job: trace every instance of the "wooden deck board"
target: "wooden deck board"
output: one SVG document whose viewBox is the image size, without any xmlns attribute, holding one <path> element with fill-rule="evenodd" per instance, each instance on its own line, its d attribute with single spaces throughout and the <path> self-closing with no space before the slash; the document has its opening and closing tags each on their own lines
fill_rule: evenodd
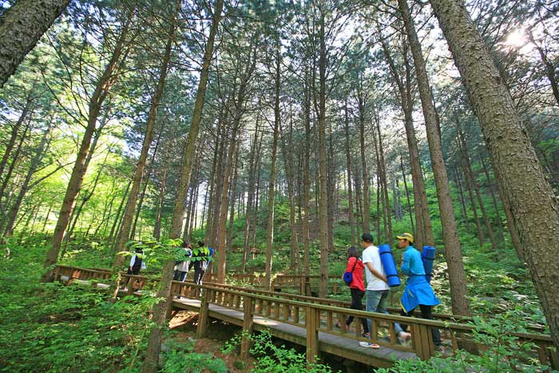
<svg viewBox="0 0 559 373">
<path fill-rule="evenodd" d="M 402 351 L 383 346 L 378 349 L 364 348 L 359 345 L 357 340 L 319 331 L 319 347 L 320 351 L 328 353 L 378 367 L 385 367 L 392 366 L 395 360 L 400 359 L 418 359 L 415 353 Z M 254 326 L 255 330 L 269 329 L 272 334 L 277 337 L 298 344 L 306 346 L 306 329 L 302 327 L 279 321 L 268 319 L 258 315 L 254 315 Z M 243 322 L 243 314 L 242 310 L 231 309 L 219 306 L 214 304 L 210 304 L 209 309 L 210 313 L 210 317 L 223 320 L 237 325 L 242 326 Z M 173 300 L 173 304 L 175 308 L 197 311 L 200 307 L 200 300 L 182 298 Z"/>
</svg>

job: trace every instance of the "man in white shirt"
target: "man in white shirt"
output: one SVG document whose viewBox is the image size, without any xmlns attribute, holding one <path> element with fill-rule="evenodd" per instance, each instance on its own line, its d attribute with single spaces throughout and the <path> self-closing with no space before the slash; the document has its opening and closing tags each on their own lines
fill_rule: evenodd
<svg viewBox="0 0 559 373">
<path fill-rule="evenodd" d="M 380 258 L 379 249 L 373 243 L 373 236 L 369 233 L 364 233 L 361 238 L 361 245 L 364 250 L 362 254 L 362 260 L 365 266 L 365 271 L 367 284 L 366 291 L 366 311 L 389 314 L 386 305 L 390 289 L 388 285 L 385 271 Z M 404 341 L 412 336 L 408 333 L 404 332 L 399 324 L 395 322 L 395 329 L 400 341 Z M 361 347 L 379 348 L 379 345 L 367 342 L 360 342 Z M 372 330 L 372 321 L 368 320 L 369 326 L 369 330 Z"/>
</svg>

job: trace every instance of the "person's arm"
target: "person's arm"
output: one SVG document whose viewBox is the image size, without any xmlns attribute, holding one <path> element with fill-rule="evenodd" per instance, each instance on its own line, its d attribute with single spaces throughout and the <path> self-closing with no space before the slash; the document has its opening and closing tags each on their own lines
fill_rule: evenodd
<svg viewBox="0 0 559 373">
<path fill-rule="evenodd" d="M 410 253 L 404 252 L 403 257 L 401 268 L 401 272 L 405 275 L 409 276 L 410 274 L 410 261 L 411 257 Z"/>
<path fill-rule="evenodd" d="M 388 283 L 387 280 L 386 276 L 382 275 L 381 273 L 374 269 L 374 267 L 372 263 L 370 262 L 364 263 L 374 276 L 380 279 L 386 283 Z"/>
</svg>

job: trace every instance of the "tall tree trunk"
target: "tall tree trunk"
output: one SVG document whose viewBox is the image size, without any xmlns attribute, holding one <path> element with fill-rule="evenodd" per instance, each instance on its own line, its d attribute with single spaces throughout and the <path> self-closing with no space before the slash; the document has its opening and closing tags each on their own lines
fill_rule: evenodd
<svg viewBox="0 0 559 373">
<path fill-rule="evenodd" d="M 384 208 L 383 210 L 383 214 L 386 219 L 386 224 L 385 228 L 386 232 L 386 241 L 390 243 L 393 237 L 392 228 L 392 213 L 390 209 L 390 204 L 388 190 L 387 174 L 386 169 L 386 164 L 384 156 L 384 152 L 381 129 L 380 128 L 380 119 L 377 112 L 375 114 L 376 132 L 378 136 L 379 162 L 378 171 L 379 172 L 382 186 L 383 198 L 383 204 Z"/>
<path fill-rule="evenodd" d="M 68 231 L 64 240 L 64 245 L 60 257 L 62 259 L 66 252 L 67 246 L 70 240 L 73 235 L 74 231 L 80 216 L 86 203 L 90 200 L 94 193 L 98 184 L 101 175 L 106 163 L 109 154 L 108 150 L 107 153 L 99 170 L 98 171 L 90 190 L 83 196 L 78 207 L 73 214 L 73 221 Z"/>
<path fill-rule="evenodd" d="M 20 207 L 24 197 L 28 190 L 29 184 L 33 175 L 35 172 L 43 156 L 43 152 L 47 143 L 48 137 L 50 133 L 52 126 L 52 121 L 45 130 L 40 144 L 36 151 L 25 179 L 21 187 L 17 197 L 15 201 L 10 210 L 8 217 L 7 224 L 3 233 L 4 237 L 10 236 L 13 232 L 12 232 L 15 221 Z"/>
<path fill-rule="evenodd" d="M 456 120 L 458 128 L 458 136 L 461 146 L 463 157 L 462 157 L 465 176 L 469 182 L 470 188 L 474 191 L 482 216 L 485 225 L 488 233 L 490 242 L 493 249 L 495 252 L 498 248 L 495 239 L 493 231 L 487 214 L 485 208 L 480 192 L 479 187 L 474 176 L 470 162 L 470 156 L 465 139 L 465 137 L 461 129 L 460 123 L 457 116 Z"/>
<path fill-rule="evenodd" d="M 311 137 L 311 88 L 310 79 L 311 75 L 309 71 L 309 67 L 305 67 L 304 98 L 304 115 L 305 139 L 303 169 L 303 200 L 304 218 L 302 222 L 302 232 L 304 256 L 304 275 L 306 276 L 304 293 L 310 297 L 311 293 L 309 280 L 310 270 L 310 241 L 309 237 L 310 231 L 309 222 L 311 218 L 310 203 L 311 184 L 310 177 Z"/>
<path fill-rule="evenodd" d="M 40 38 L 67 7 L 71 0 L 46 0 L 42 1 L 30 0 L 18 0 L 14 5 L 5 12 L 0 19 L 0 55 L 0 89 L 11 75 L 15 73 L 16 69 L 28 53 L 33 49 Z"/>
<path fill-rule="evenodd" d="M 559 88 L 558 79 L 556 73 L 556 69 L 554 65 L 550 60 L 544 50 L 534 39 L 532 31 L 529 28 L 527 32 L 528 33 L 528 37 L 530 41 L 536 48 L 540 56 L 541 61 L 545 67 L 545 73 L 550 83 L 552 90 L 553 94 L 558 105 L 559 105 Z"/>
<path fill-rule="evenodd" d="M 41 282 L 49 282 L 53 280 L 53 272 L 51 266 L 56 263 L 64 235 L 79 192 L 87 169 L 86 160 L 90 147 L 92 138 L 96 130 L 97 120 L 102 107 L 103 103 L 108 96 L 111 88 L 117 80 L 119 67 L 118 63 L 125 50 L 126 40 L 133 17 L 131 12 L 117 41 L 112 56 L 97 84 L 94 92 L 89 102 L 87 125 L 82 140 L 63 201 L 58 218 L 52 240 L 52 246 L 47 254 L 44 266 L 47 270 L 41 279 Z"/>
<path fill-rule="evenodd" d="M 0 198 L 6 194 L 10 194 L 5 192 L 10 180 L 13 172 L 16 166 L 21 162 L 20 155 L 23 150 L 24 143 L 27 138 L 28 131 L 30 130 L 31 124 L 31 120 L 29 120 L 25 127 L 24 131 L 18 144 L 11 163 L 7 170 L 5 175 L 0 175 L 5 177 L 0 187 Z M 4 217 L 0 221 L 0 225 L 3 226 L 4 224 Z M 9 200 L 6 195 L 5 202 L 8 206 Z M 4 208 L 2 205 L 2 211 Z"/>
<path fill-rule="evenodd" d="M 169 27 L 164 53 L 160 68 L 157 86 L 153 96 L 146 124 L 146 128 L 140 156 L 137 163 L 130 192 L 128 201 L 122 219 L 122 224 L 117 241 L 116 246 L 117 253 L 125 250 L 130 236 L 131 227 L 139 191 L 144 174 L 147 159 L 153 138 L 153 134 L 159 106 L 163 95 L 173 47 L 177 25 L 178 14 L 173 16 L 172 20 Z M 124 258 L 122 255 L 117 255 L 114 265 L 114 270 L 118 270 L 122 265 Z"/>
<path fill-rule="evenodd" d="M 26 103 L 17 121 L 12 128 L 10 139 L 7 144 L 0 162 L 0 182 L 4 175 L 4 170 L 7 163 L 10 158 L 11 153 L 17 140 L 19 130 L 21 126 L 27 118 L 33 102 L 33 98 L 30 92 L 27 97 Z M 4 196 L 0 194 L 0 199 Z"/>
<path fill-rule="evenodd" d="M 250 250 L 250 236 L 252 224 L 254 223 L 252 217 L 253 204 L 255 191 L 255 184 L 256 164 L 258 163 L 256 155 L 258 146 L 258 142 L 260 119 L 260 112 L 258 112 L 256 119 L 254 137 L 250 155 L 249 168 L 249 175 L 248 173 L 249 180 L 247 200 L 245 214 L 245 222 L 244 245 L 242 264 L 242 272 L 246 272 L 246 264 Z"/>
<path fill-rule="evenodd" d="M 155 161 L 159 147 L 162 134 L 163 133 L 166 120 L 163 118 L 162 123 L 154 148 L 152 156 L 147 167 L 147 172 L 142 177 L 143 186 L 135 210 L 136 210 L 131 230 L 129 239 L 134 240 L 136 233 L 137 226 L 143 204 L 145 197 L 150 178 L 155 166 Z M 149 147 L 148 150 L 149 153 Z"/>
<path fill-rule="evenodd" d="M 286 143 L 285 134 L 280 122 L 279 126 L 280 128 L 281 142 L 288 188 L 288 195 L 290 206 L 291 249 L 290 260 L 291 258 L 290 268 L 293 272 L 296 269 L 300 269 L 299 262 L 300 257 L 297 236 L 296 217 L 295 194 L 294 188 L 295 178 L 293 174 L 294 167 L 292 155 L 292 145 L 291 136 L 288 146 Z"/>
<path fill-rule="evenodd" d="M 486 180 L 487 184 L 487 189 L 488 187 L 490 193 L 495 214 L 497 220 L 497 224 L 499 228 L 497 232 L 498 238 L 500 244 L 504 244 L 503 227 L 503 223 L 501 217 L 500 209 L 499 208 L 495 191 L 489 175 L 488 169 L 483 155 L 480 155 L 480 159 Z"/>
<path fill-rule="evenodd" d="M 273 262 L 274 222 L 275 210 L 274 206 L 275 196 L 276 169 L 277 151 L 280 127 L 280 109 L 281 69 L 281 54 L 280 56 L 279 45 L 276 54 L 275 88 L 274 107 L 274 123 L 273 132 L 272 155 L 270 169 L 270 176 L 268 200 L 268 220 L 266 230 L 267 228 L 266 263 L 265 269 L 266 277 L 266 289 L 271 290 Z"/>
<path fill-rule="evenodd" d="M 400 165 L 406 196 L 408 209 L 408 213 L 410 218 L 410 223 L 412 232 L 416 232 L 414 223 L 412 210 L 411 205 L 409 189 L 408 187 L 406 175 L 402 156 L 400 156 Z"/>
<path fill-rule="evenodd" d="M 171 138 L 167 142 L 165 150 L 162 168 L 160 171 L 160 178 L 161 184 L 159 190 L 159 194 L 157 203 L 156 218 L 155 217 L 154 231 L 153 235 L 156 240 L 160 240 L 161 234 L 161 224 L 162 212 L 165 195 L 167 184 L 167 175 L 169 166 L 171 149 L 173 148 L 174 142 Z"/>
<path fill-rule="evenodd" d="M 349 223 L 351 231 L 351 245 L 353 246 L 357 245 L 355 230 L 354 208 L 353 203 L 352 175 L 351 170 L 352 165 L 351 164 L 350 143 L 349 136 L 349 119 L 347 105 L 347 99 L 344 108 L 345 117 L 344 124 L 345 134 L 346 156 L 347 180 L 348 199 L 349 209 L 348 216 L 349 214 Z"/>
<path fill-rule="evenodd" d="M 466 202 L 464 194 L 463 186 L 460 174 L 458 167 L 454 168 L 454 169 L 456 185 L 458 186 L 460 197 L 460 204 L 462 209 L 461 209 L 463 217 L 463 223 L 467 223 L 468 218 L 467 211 Z"/>
<path fill-rule="evenodd" d="M 128 199 L 128 194 L 133 180 L 129 180 L 124 192 L 116 214 L 112 225 L 111 230 L 106 242 L 106 246 L 110 246 L 110 244 L 118 235 L 119 229 L 120 231 L 121 214 L 126 203 Z M 113 254 L 116 252 L 113 244 Z"/>
<path fill-rule="evenodd" d="M 212 59 L 214 43 L 219 23 L 222 17 L 221 13 L 223 8 L 223 0 L 216 0 L 213 15 L 212 25 L 210 31 L 204 54 L 201 73 L 197 93 L 191 124 L 183 157 L 183 165 L 181 171 L 181 175 L 178 192 L 171 223 L 170 238 L 176 238 L 181 237 L 182 223 L 187 195 L 191 177 L 193 156 L 196 149 L 202 114 L 210 64 Z"/>
<path fill-rule="evenodd" d="M 545 315 L 547 319 L 555 346 L 559 347 L 559 279 L 557 275 L 559 267 L 559 259 L 554 250 L 550 250 L 550 237 L 557 237 L 559 233 L 559 204 L 549 184 L 511 97 L 500 76 L 486 47 L 462 1 L 442 0 L 430 0 L 468 92 L 475 111 L 479 119 L 498 182 L 503 192 L 503 197 L 511 208 L 515 226 L 518 232 L 526 261 Z"/>
<path fill-rule="evenodd" d="M 370 199 L 369 180 L 366 154 L 365 147 L 365 122 L 364 113 L 365 109 L 361 90 L 358 89 L 359 126 L 360 132 L 360 147 L 362 167 L 363 185 L 362 221 L 363 225 L 363 233 L 367 233 L 370 232 Z"/>
<path fill-rule="evenodd" d="M 319 102 L 317 115 L 318 117 L 318 139 L 319 171 L 319 196 L 318 200 L 319 210 L 319 221 L 320 251 L 321 255 L 320 266 L 320 281 L 319 296 L 325 298 L 328 294 L 328 283 L 329 279 L 328 268 L 329 241 L 328 232 L 328 208 L 329 204 L 328 197 L 328 184 L 327 180 L 328 174 L 328 169 L 326 149 L 327 148 L 326 139 L 326 78 L 327 56 L 325 28 L 325 16 L 324 11 L 321 11 L 319 25 L 319 59 L 318 63 L 319 73 Z"/>
<path fill-rule="evenodd" d="M 445 248 L 445 255 L 449 271 L 449 279 L 451 290 L 451 297 L 452 309 L 454 314 L 471 316 L 471 312 L 467 295 L 466 278 L 452 202 L 449 183 L 444 159 L 437 115 L 434 106 L 427 73 L 426 66 L 421 47 L 406 0 L 398 0 L 399 7 L 402 14 L 407 35 L 413 57 L 424 117 L 429 148 L 436 187 L 443 234 L 443 240 Z"/>
</svg>

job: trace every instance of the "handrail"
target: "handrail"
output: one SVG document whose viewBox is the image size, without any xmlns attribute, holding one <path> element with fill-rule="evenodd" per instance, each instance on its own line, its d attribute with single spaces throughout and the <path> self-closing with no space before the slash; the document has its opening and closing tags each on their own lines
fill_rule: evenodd
<svg viewBox="0 0 559 373">
<path fill-rule="evenodd" d="M 261 314 L 268 318 L 307 328 L 308 357 L 311 362 L 318 349 L 318 331 L 339 335 L 352 339 L 360 339 L 360 323 L 355 321 L 355 336 L 343 329 L 338 332 L 334 326 L 335 319 L 344 320 L 348 316 L 372 320 L 372 339 L 377 343 L 398 350 L 414 352 L 422 359 L 428 359 L 434 351 L 430 330 L 436 328 L 442 330 L 450 335 L 453 350 L 458 349 L 458 340 L 464 340 L 465 336 L 471 334 L 476 328 L 472 325 L 455 322 L 432 320 L 355 310 L 346 308 L 346 304 L 341 301 L 259 290 L 249 290 L 229 285 L 209 283 L 199 285 L 189 282 L 172 281 L 171 289 L 172 295 L 181 295 L 187 292 L 192 296 L 201 299 L 200 312 L 202 321 L 199 322 L 200 333 L 203 333 L 209 310 L 208 304 L 212 303 L 240 310 L 245 314 L 245 318 L 252 318 L 254 314 Z M 553 341 L 550 335 L 519 333 L 509 333 L 523 342 L 534 342 L 538 347 L 538 355 L 541 362 L 556 367 L 559 359 L 556 352 L 551 352 Z M 59 280 L 61 275 L 69 273 L 69 280 L 73 278 L 99 278 L 106 279 L 110 277 L 110 271 L 103 271 L 60 265 L 55 268 L 55 278 Z M 411 325 L 412 331 L 412 348 L 398 345 L 393 322 Z M 147 281 L 158 283 L 159 279 L 149 279 L 145 276 L 131 275 L 120 273 L 121 278 L 127 283 L 131 278 L 139 281 L 139 288 L 143 288 Z M 379 329 L 387 330 L 388 342 L 379 340 Z M 132 284 L 128 290 L 128 294 L 135 294 Z M 244 310 L 245 301 L 252 308 Z"/>
</svg>

